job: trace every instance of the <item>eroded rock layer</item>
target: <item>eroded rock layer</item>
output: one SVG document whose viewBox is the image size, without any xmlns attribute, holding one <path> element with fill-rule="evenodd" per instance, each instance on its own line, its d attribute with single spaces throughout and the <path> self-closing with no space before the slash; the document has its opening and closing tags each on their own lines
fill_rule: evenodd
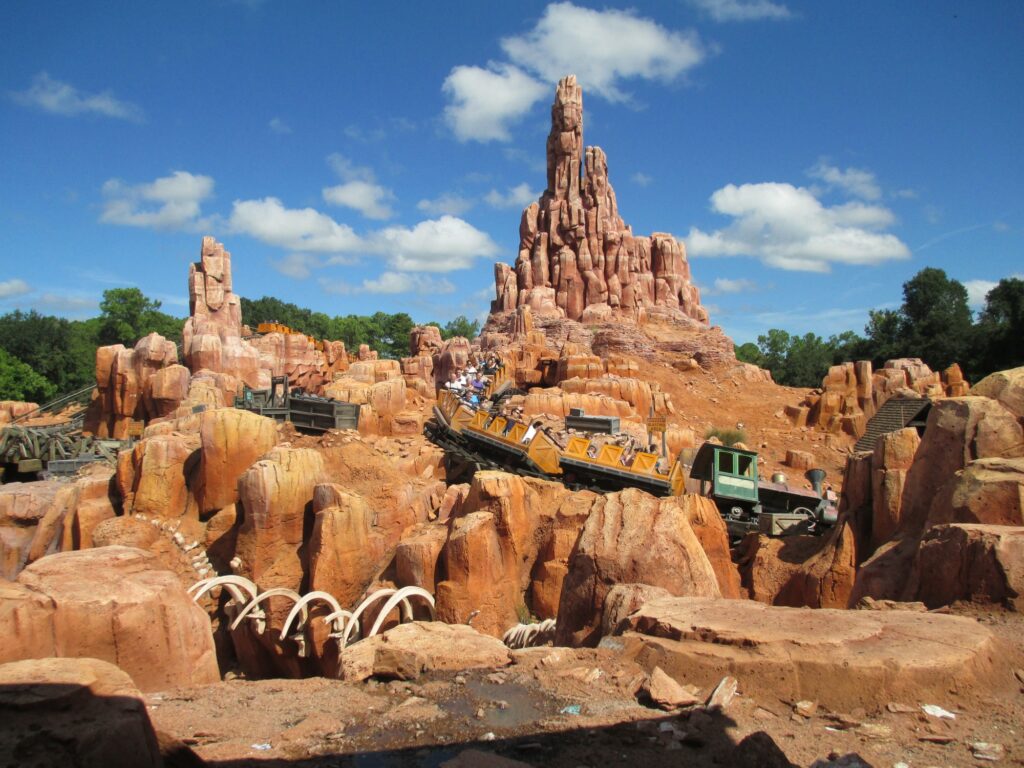
<svg viewBox="0 0 1024 768">
<path fill-rule="evenodd" d="M 519 254 L 513 269 L 501 263 L 495 266 L 496 297 L 491 313 L 506 313 L 526 305 L 539 314 L 557 315 L 578 321 L 603 321 L 617 315 L 641 321 L 649 316 L 708 325 L 708 314 L 700 304 L 699 289 L 692 283 L 684 245 L 667 233 L 636 237 L 618 213 L 616 195 L 609 180 L 607 157 L 599 147 L 583 147 L 583 91 L 572 74 L 558 82 L 552 113 L 551 129 L 547 142 L 547 188 L 539 200 L 526 208 L 521 218 Z"/>
</svg>

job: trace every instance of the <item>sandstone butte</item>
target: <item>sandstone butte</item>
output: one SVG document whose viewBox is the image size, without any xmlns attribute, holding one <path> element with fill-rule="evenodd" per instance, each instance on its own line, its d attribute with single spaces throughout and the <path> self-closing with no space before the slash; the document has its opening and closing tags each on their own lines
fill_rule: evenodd
<svg viewBox="0 0 1024 768">
<path fill-rule="evenodd" d="M 47 733 L 91 764 L 159 764 L 170 742 L 154 735 L 153 718 L 210 759 L 250 759 L 252 744 L 267 741 L 270 758 L 366 747 L 328 707 L 313 717 L 290 708 L 344 691 L 352 721 L 400 735 L 406 716 L 416 737 L 392 736 L 398 746 L 441 744 L 422 734 L 452 718 L 445 701 L 468 701 L 488 684 L 492 700 L 507 694 L 533 720 L 515 726 L 467 708 L 469 720 L 504 738 L 537 731 L 539 719 L 577 730 L 650 715 L 637 701 L 673 708 L 716 695 L 716 707 L 741 691 L 734 716 L 780 737 L 779 699 L 840 717 L 886 717 L 893 704 L 940 703 L 995 741 L 994 726 L 970 708 L 996 700 L 1018 715 L 1024 562 L 1024 368 L 999 372 L 969 386 L 957 365 L 936 373 L 917 359 L 837 364 L 814 391 L 777 386 L 767 372 L 735 361 L 732 343 L 702 308 L 682 243 L 669 234 L 635 235 L 621 216 L 603 151 L 583 145 L 583 90 L 570 76 L 557 85 L 547 146 L 547 189 L 523 212 L 516 264 L 495 266 L 496 298 L 480 338 L 442 340 L 437 327 L 416 327 L 401 361 L 297 333 L 257 335 L 243 323 L 228 250 L 208 236 L 188 274 L 189 315 L 181 349 L 157 335 L 96 351 L 96 389 L 86 414 L 86 430 L 100 436 L 140 435 L 111 466 L 95 464 L 72 478 L 0 485 L 0 717 L 31 701 L 36 715 L 11 714 L 23 735 L 0 728 L 0 755 L 31 754 L 31 733 Z M 670 455 L 696 450 L 709 429 L 742 424 L 763 476 L 781 471 L 802 488 L 804 468 L 822 466 L 841 495 L 839 523 L 822 536 L 748 536 L 733 547 L 715 503 L 694 494 L 659 499 L 635 488 L 606 494 L 571 490 L 557 482 L 487 469 L 464 475 L 422 434 L 447 375 L 480 354 L 496 354 L 519 390 L 503 404 L 504 412 L 558 429 L 571 408 L 619 417 L 624 434 L 647 441 L 646 419 L 664 416 Z M 358 406 L 358 429 L 311 435 L 232 406 L 243 387 L 264 388 L 277 375 L 299 388 Z M 929 405 L 924 432 L 908 427 L 880 436 L 867 452 L 852 450 L 872 417 L 894 396 Z M 348 645 L 339 642 L 348 618 L 323 621 L 338 608 L 351 611 L 380 589 L 424 589 L 384 614 L 383 598 L 365 609 Z M 289 725 L 239 715 L 239 695 L 286 693 Z M 434 681 L 380 720 L 378 679 Z M 225 714 L 221 742 L 188 723 L 191 702 Z M 525 620 L 521 635 L 547 646 L 510 650 L 499 638 Z M 769 750 L 762 739 L 744 740 L 735 754 L 713 752 L 721 763 Z M 142 697 L 184 690 L 176 703 L 145 710 Z M 233 580 L 193 599 L 193 584 L 219 575 Z M 0 421 L 33 411 L 31 404 L 1 403 Z M 807 761 L 822 754 L 816 738 L 795 743 Z M 924 749 L 939 749 L 947 731 L 932 729 Z M 580 712 L 559 710 L 572 697 L 586 702 Z M 895 740 L 919 737 L 895 722 Z M 449 681 L 455 673 L 477 681 L 463 688 Z M 700 733 L 698 712 L 682 728 Z M 316 599 L 295 611 L 299 594 Z M 245 681 L 216 682 L 229 671 Z M 389 631 L 364 640 L 375 624 Z M 110 732 L 124 748 L 112 754 Z"/>
</svg>

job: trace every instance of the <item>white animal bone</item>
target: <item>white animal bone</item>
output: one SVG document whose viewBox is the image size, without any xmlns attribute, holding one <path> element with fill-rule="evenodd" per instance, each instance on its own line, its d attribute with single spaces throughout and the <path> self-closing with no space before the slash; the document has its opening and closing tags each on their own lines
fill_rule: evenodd
<svg viewBox="0 0 1024 768">
<path fill-rule="evenodd" d="M 246 605 L 258 595 L 258 588 L 254 583 L 244 577 L 233 575 L 226 575 L 199 581 L 189 588 L 188 592 L 193 595 L 193 600 L 198 601 L 204 594 L 217 587 L 223 587 L 227 589 L 236 603 L 240 606 Z"/>
<path fill-rule="evenodd" d="M 258 609 L 259 604 L 270 597 L 277 596 L 286 597 L 296 602 L 302 599 L 295 591 L 288 588 L 272 588 L 254 598 L 239 614 L 229 628 L 233 631 L 238 627 L 242 620 L 251 614 L 257 625 L 257 633 L 262 634 L 266 628 L 264 611 Z M 306 612 L 303 608 L 302 622 L 306 621 Z"/>
<path fill-rule="evenodd" d="M 310 603 L 316 600 L 321 600 L 328 603 L 334 610 L 335 613 L 343 610 L 335 598 L 327 592 L 319 591 L 315 591 L 309 593 L 304 596 L 295 604 L 287 617 L 280 635 L 281 640 L 285 639 L 291 626 L 292 622 L 305 607 Z M 297 631 L 301 633 L 303 625 L 301 624 L 296 627 Z"/>
<path fill-rule="evenodd" d="M 373 637 L 377 633 L 391 611 L 401 602 L 406 602 L 409 597 L 420 597 L 427 603 L 432 621 L 435 615 L 435 604 L 434 597 L 424 589 L 414 586 L 409 586 L 401 588 L 389 598 L 380 612 L 367 637 Z M 408 617 L 412 619 L 412 613 L 410 608 Z"/>
</svg>

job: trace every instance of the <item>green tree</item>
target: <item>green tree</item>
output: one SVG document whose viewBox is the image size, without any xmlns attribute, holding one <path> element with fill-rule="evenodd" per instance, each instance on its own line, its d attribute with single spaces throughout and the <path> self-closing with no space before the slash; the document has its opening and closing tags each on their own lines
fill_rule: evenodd
<svg viewBox="0 0 1024 768">
<path fill-rule="evenodd" d="M 471 321 L 463 315 L 460 315 L 444 325 L 441 330 L 442 339 L 446 340 L 457 336 L 472 339 L 479 335 L 480 327 L 479 321 L 475 320 Z"/>
<path fill-rule="evenodd" d="M 969 351 L 972 321 L 966 289 L 961 283 L 948 277 L 944 270 L 929 267 L 923 269 L 903 286 L 904 301 L 901 310 L 901 337 L 906 348 L 935 370 L 940 370 L 955 362 L 964 360 Z"/>
<path fill-rule="evenodd" d="M 742 362 L 749 363 L 760 367 L 764 367 L 764 362 L 761 352 L 756 344 L 752 342 L 748 342 L 735 347 L 734 351 L 736 358 Z"/>
<path fill-rule="evenodd" d="M 136 287 L 110 289 L 104 292 L 100 307 L 101 312 L 98 341 L 101 345 L 122 344 L 129 346 L 133 345 L 142 337 L 154 331 L 174 341 L 180 341 L 182 321 L 160 311 L 161 302 L 147 297 Z"/>
<path fill-rule="evenodd" d="M 0 400 L 16 400 L 42 403 L 51 399 L 56 392 L 56 386 L 38 373 L 30 366 L 0 348 Z"/>
<path fill-rule="evenodd" d="M 26 312 L 16 310 L 0 317 L 0 348 L 27 365 L 54 385 L 58 392 L 65 392 L 75 388 L 78 366 L 70 349 L 72 323 L 66 319 L 43 315 L 33 310 Z"/>
<path fill-rule="evenodd" d="M 1024 280 L 1017 278 L 1004 278 L 987 294 L 985 305 L 980 315 L 976 330 L 975 355 L 971 372 L 979 378 L 992 372 L 1024 365 Z"/>
</svg>

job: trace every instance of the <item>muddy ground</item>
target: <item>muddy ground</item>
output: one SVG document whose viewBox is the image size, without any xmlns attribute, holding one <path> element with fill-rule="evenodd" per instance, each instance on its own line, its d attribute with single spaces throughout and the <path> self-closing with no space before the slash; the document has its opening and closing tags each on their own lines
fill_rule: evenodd
<svg viewBox="0 0 1024 768">
<path fill-rule="evenodd" d="M 235 678 L 212 686 L 146 695 L 150 715 L 173 755 L 172 764 L 195 764 L 194 755 L 215 766 L 358 766 L 362 768 L 438 766 L 472 748 L 457 764 L 469 766 L 503 765 L 494 755 L 532 766 L 578 768 L 582 766 L 774 766 L 772 749 L 755 740 L 736 747 L 747 735 L 765 731 L 792 762 L 801 766 L 842 758 L 836 765 L 898 766 L 1024 765 L 1024 669 L 1016 694 L 995 696 L 977 690 L 949 690 L 941 701 L 882 701 L 880 711 L 829 712 L 811 703 L 745 697 L 740 679 L 739 694 L 724 710 L 667 713 L 641 704 L 631 692 L 637 684 L 637 668 L 618 662 L 611 651 L 565 651 L 558 664 L 538 661 L 544 653 L 532 651 L 506 669 L 427 675 L 413 682 L 371 680 L 356 684 L 327 679 L 247 681 Z M 952 610 L 990 625 L 1007 646 L 1007 664 L 1014 668 L 1024 656 L 1024 616 L 960 606 Z M 932 716 L 921 710 L 925 704 L 938 705 L 955 717 Z"/>
</svg>

